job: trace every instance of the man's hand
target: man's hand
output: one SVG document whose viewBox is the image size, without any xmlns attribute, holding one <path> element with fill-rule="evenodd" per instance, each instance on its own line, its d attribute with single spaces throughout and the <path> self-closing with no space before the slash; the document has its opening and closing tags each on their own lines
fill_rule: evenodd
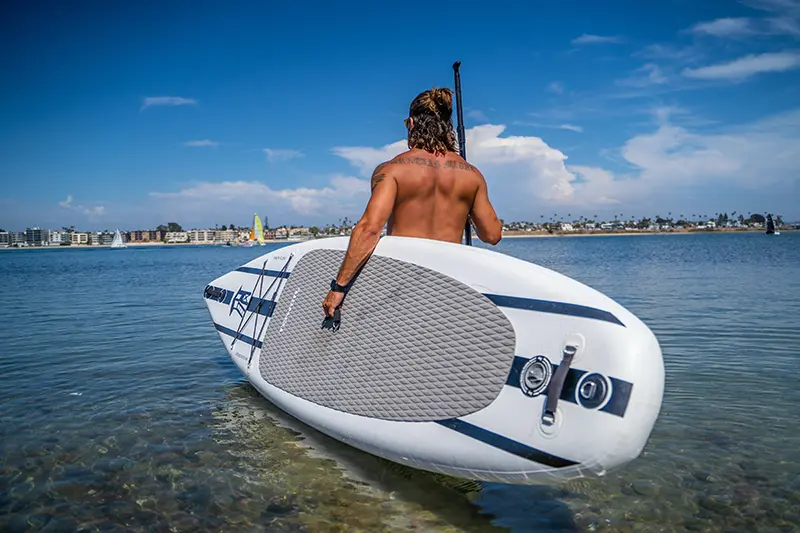
<svg viewBox="0 0 800 533">
<path fill-rule="evenodd" d="M 329 291 L 322 305 L 326 317 L 332 317 L 335 309 L 341 306 L 342 302 L 344 298 L 344 293 L 340 292 Z"/>
</svg>

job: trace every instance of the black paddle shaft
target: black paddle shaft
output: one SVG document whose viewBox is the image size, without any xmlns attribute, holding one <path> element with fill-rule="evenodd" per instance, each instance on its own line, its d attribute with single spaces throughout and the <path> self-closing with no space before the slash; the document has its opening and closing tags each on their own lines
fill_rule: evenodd
<svg viewBox="0 0 800 533">
<path fill-rule="evenodd" d="M 455 80 L 455 87 L 456 103 L 458 124 L 457 128 L 459 141 L 459 153 L 466 162 L 466 143 L 464 127 L 462 101 L 461 84 L 459 68 L 462 63 L 457 60 L 453 65 Z M 471 246 L 472 244 L 472 238 L 470 222 L 468 217 L 465 227 L 465 244 Z"/>
</svg>

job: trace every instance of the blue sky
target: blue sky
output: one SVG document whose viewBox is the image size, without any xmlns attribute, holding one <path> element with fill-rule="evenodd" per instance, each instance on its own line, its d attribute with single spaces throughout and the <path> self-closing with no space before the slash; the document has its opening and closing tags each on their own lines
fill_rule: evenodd
<svg viewBox="0 0 800 533">
<path fill-rule="evenodd" d="M 433 86 L 452 86 L 452 61 L 461 60 L 469 160 L 482 169 L 500 216 L 507 220 L 540 220 L 540 216 L 692 214 L 725 211 L 781 213 L 785 219 L 800 219 L 800 0 L 687 0 L 589 2 L 450 2 L 319 6 L 288 2 L 162 2 L 157 8 L 128 2 L 4 2 L 0 19 L 2 86 L 0 134 L 0 228 L 73 225 L 87 229 L 152 227 L 173 220 L 187 227 L 250 223 L 253 212 L 269 216 L 269 224 L 318 224 L 359 216 L 368 196 L 367 181 L 373 167 L 405 149 L 403 119 L 414 95 Z"/>
</svg>

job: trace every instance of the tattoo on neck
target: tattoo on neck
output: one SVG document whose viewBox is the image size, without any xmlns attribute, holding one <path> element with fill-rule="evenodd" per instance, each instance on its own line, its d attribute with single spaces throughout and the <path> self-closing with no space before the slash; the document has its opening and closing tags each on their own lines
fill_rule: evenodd
<svg viewBox="0 0 800 533">
<path fill-rule="evenodd" d="M 397 157 L 390 162 L 394 164 L 410 164 L 430 167 L 433 168 L 450 168 L 460 170 L 465 170 L 475 172 L 478 170 L 473 166 L 463 161 L 446 160 L 443 164 L 438 160 L 421 157 Z"/>
</svg>

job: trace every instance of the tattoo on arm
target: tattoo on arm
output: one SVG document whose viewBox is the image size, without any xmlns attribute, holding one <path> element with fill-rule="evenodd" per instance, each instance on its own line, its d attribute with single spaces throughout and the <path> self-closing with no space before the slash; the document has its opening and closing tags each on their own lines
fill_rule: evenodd
<svg viewBox="0 0 800 533">
<path fill-rule="evenodd" d="M 385 179 L 386 175 L 381 170 L 388 164 L 384 162 L 378 165 L 374 171 L 371 178 L 371 190 L 374 190 L 379 183 Z"/>
<path fill-rule="evenodd" d="M 383 173 L 376 173 L 378 174 L 373 174 L 371 181 L 371 190 L 374 190 L 379 183 L 385 179 L 385 174 Z"/>
</svg>

